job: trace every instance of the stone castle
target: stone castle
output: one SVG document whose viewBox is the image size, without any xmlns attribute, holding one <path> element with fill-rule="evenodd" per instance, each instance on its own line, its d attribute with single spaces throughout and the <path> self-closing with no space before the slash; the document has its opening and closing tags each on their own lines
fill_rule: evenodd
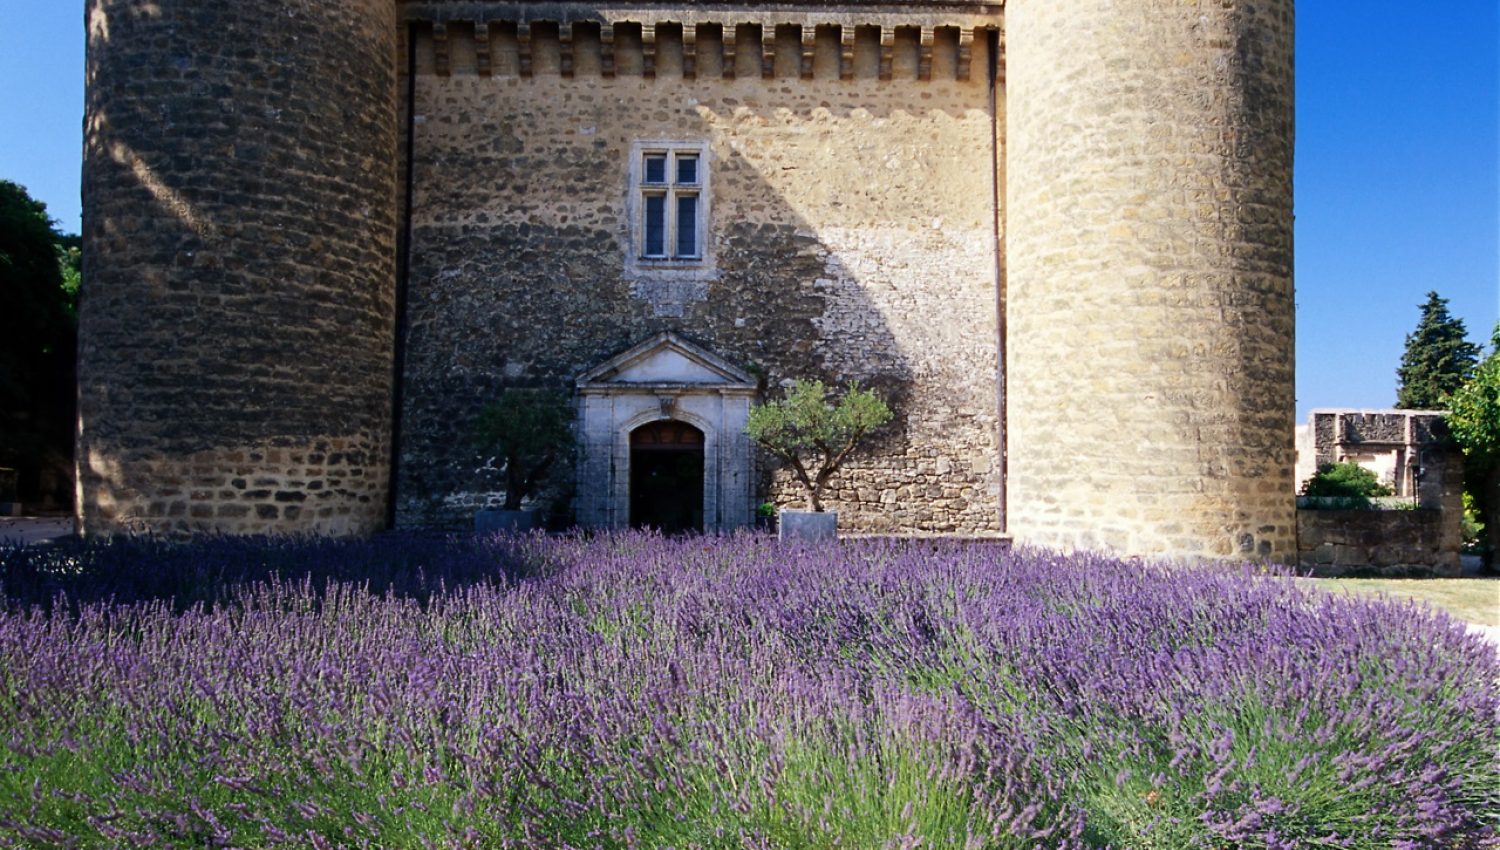
<svg viewBox="0 0 1500 850">
<path fill-rule="evenodd" d="M 79 523 L 86 534 L 134 530 L 356 534 L 394 526 L 461 525 L 494 499 L 495 479 L 469 438 L 479 408 L 506 387 L 566 387 L 577 399 L 578 462 L 548 499 L 585 526 L 619 527 L 666 515 L 652 499 L 680 499 L 686 526 L 714 530 L 749 525 L 759 501 L 791 502 L 796 493 L 742 433 L 747 410 L 796 376 L 873 385 L 891 400 L 898 419 L 838 478 L 829 502 L 851 532 L 1001 536 L 1035 544 L 1181 556 L 1295 558 L 1292 240 L 1293 0 L 956 0 L 944 3 L 588 3 L 493 0 L 89 0 L 80 373 Z"/>
</svg>

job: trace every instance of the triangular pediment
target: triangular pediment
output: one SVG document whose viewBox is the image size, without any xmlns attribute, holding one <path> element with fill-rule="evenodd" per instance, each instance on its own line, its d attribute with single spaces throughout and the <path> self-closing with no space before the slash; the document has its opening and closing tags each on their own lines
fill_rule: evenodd
<svg viewBox="0 0 1500 850">
<path fill-rule="evenodd" d="M 576 382 L 581 389 L 609 387 L 696 386 L 721 388 L 754 389 L 757 385 L 755 379 L 721 357 L 670 332 L 664 332 L 650 338 L 581 375 Z"/>
</svg>

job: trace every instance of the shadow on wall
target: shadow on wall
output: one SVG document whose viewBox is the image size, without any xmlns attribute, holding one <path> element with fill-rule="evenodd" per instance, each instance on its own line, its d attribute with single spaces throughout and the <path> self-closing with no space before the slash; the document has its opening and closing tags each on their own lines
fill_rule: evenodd
<svg viewBox="0 0 1500 850">
<path fill-rule="evenodd" d="M 426 28 L 418 35 L 413 168 L 413 236 L 398 523 L 460 526 L 493 497 L 469 437 L 478 409 L 507 385 L 571 386 L 572 378 L 654 333 L 672 330 L 762 376 L 768 392 L 797 376 L 871 385 L 891 400 L 899 418 L 874 450 L 843 473 L 830 506 L 845 512 L 852 528 L 984 531 L 998 528 L 998 423 L 996 413 L 995 233 L 992 177 L 994 128 L 985 74 L 974 81 L 783 78 L 688 79 L 657 60 L 656 77 L 552 74 L 545 48 L 532 46 L 533 75 L 479 74 L 472 46 L 451 24 L 446 34 L 448 75 L 438 73 L 439 48 Z M 707 145 L 708 264 L 698 270 L 631 270 L 640 227 L 631 167 L 642 143 Z M 771 489 L 778 500 L 796 498 L 785 477 L 776 476 Z"/>
<path fill-rule="evenodd" d="M 395 9 L 384 0 L 251 0 L 210 5 L 187 0 L 90 0 L 83 199 L 84 271 L 80 305 L 78 469 L 84 530 L 359 532 L 378 528 L 387 494 L 394 305 Z"/>
</svg>

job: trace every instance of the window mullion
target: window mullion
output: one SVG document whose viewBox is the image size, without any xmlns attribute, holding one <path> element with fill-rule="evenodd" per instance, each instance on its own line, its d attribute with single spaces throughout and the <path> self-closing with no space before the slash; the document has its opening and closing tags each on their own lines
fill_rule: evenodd
<svg viewBox="0 0 1500 850">
<path fill-rule="evenodd" d="M 667 237 L 671 241 L 667 241 L 667 256 L 673 259 L 682 259 L 677 251 L 678 247 L 676 243 L 676 187 L 674 186 L 666 192 L 666 203 Z M 673 166 L 677 165 L 673 161 Z"/>
</svg>

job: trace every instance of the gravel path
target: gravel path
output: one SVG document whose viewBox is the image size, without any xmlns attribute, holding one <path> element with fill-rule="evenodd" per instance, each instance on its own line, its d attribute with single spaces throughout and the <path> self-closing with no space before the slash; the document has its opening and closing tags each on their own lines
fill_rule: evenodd
<svg viewBox="0 0 1500 850">
<path fill-rule="evenodd" d="M 1468 628 L 1470 633 L 1479 637 L 1495 646 L 1500 647 L 1500 627 L 1469 624 Z"/>
</svg>

